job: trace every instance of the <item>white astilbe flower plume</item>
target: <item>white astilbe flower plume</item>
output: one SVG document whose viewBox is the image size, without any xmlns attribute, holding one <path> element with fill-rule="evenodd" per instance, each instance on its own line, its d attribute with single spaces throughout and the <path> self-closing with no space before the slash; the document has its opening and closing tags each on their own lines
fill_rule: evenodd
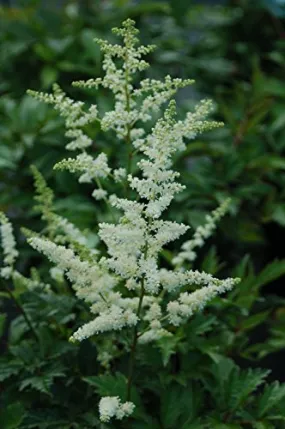
<svg viewBox="0 0 285 429">
<path fill-rule="evenodd" d="M 173 271 L 161 267 L 161 255 L 166 245 L 178 239 L 188 231 L 189 226 L 165 219 L 167 209 L 177 194 L 186 188 L 179 181 L 179 172 L 175 171 L 173 164 L 173 155 L 186 149 L 186 140 L 195 138 L 199 133 L 219 127 L 221 123 L 206 120 L 212 109 L 212 103 L 208 100 L 201 101 L 192 112 L 187 113 L 184 119 L 176 120 L 176 103 L 172 98 L 181 87 L 194 83 L 190 80 L 174 79 L 168 76 L 162 81 L 147 78 L 139 84 L 133 82 L 138 73 L 149 66 L 143 57 L 153 50 L 153 46 L 138 46 L 137 31 L 132 20 L 127 20 L 114 33 L 123 40 L 122 44 L 113 45 L 105 41 L 97 40 L 104 55 L 103 63 L 104 77 L 74 83 L 76 87 L 96 89 L 101 86 L 110 90 L 114 99 L 113 110 L 101 113 L 94 104 L 86 109 L 82 103 L 71 100 L 56 86 L 53 95 L 32 92 L 37 98 L 53 105 L 65 119 L 68 136 L 74 139 L 66 148 L 70 150 L 78 149 L 82 152 L 75 157 L 62 160 L 56 165 L 56 169 L 66 169 L 73 173 L 80 173 L 79 181 L 98 185 L 92 194 L 97 204 L 106 204 L 114 220 L 111 224 L 106 220 L 98 224 L 98 235 L 102 242 L 99 254 L 79 252 L 78 247 L 64 246 L 42 237 L 32 237 L 28 240 L 33 247 L 47 256 L 57 269 L 69 279 L 78 297 L 89 304 L 93 318 L 73 333 L 71 339 L 80 341 L 91 336 L 115 332 L 114 343 L 120 344 L 120 331 L 129 329 L 128 337 L 132 337 L 132 345 L 121 344 L 128 353 L 131 347 L 133 355 L 137 345 L 157 341 L 172 334 L 175 327 L 185 322 L 197 311 L 201 311 L 210 300 L 218 295 L 228 291 L 237 283 L 238 279 L 220 280 L 207 273 L 183 269 L 183 263 L 194 259 L 195 253 L 193 249 L 200 247 L 215 228 L 217 222 L 226 211 L 227 202 L 207 217 L 205 226 L 197 229 L 192 240 L 185 243 L 173 262 L 176 267 Z M 106 153 L 92 154 L 85 152 L 92 141 L 81 129 L 95 120 L 100 124 L 102 132 L 112 131 L 112 135 L 125 146 L 128 153 L 127 165 L 115 165 L 113 170 Z M 104 423 L 113 418 L 120 419 L 131 414 L 135 405 L 130 401 L 132 376 L 131 376 L 125 404 L 117 396 L 103 397 L 99 403 L 100 418 Z M 104 365 L 110 365 L 112 349 L 109 345 L 100 349 L 100 341 L 98 345 L 100 358 Z M 78 234 L 61 221 L 62 229 L 78 238 Z M 147 132 L 142 127 L 146 121 L 153 121 Z M 168 105 L 162 113 L 162 107 L 167 101 Z M 160 115 L 158 120 L 153 120 L 153 111 L 156 118 Z M 132 164 L 136 161 L 137 170 Z"/>
<path fill-rule="evenodd" d="M 177 266 L 181 266 L 185 262 L 192 262 L 196 259 L 197 255 L 195 249 L 203 246 L 206 239 L 210 237 L 213 233 L 217 226 L 217 224 L 227 211 L 229 207 L 230 200 L 227 199 L 216 209 L 209 215 L 206 216 L 206 222 L 203 226 L 199 226 L 196 230 L 191 240 L 186 241 L 182 246 L 182 250 L 178 254 L 172 261 L 173 265 Z"/>
<path fill-rule="evenodd" d="M 42 282 L 38 274 L 34 276 L 36 270 L 32 268 L 31 271 L 31 278 L 24 277 L 21 273 L 16 270 L 14 266 L 19 253 L 16 247 L 16 241 L 14 236 L 13 231 L 12 225 L 4 213 L 0 211 L 0 229 L 1 243 L 4 257 L 2 262 L 4 266 L 1 268 L 0 275 L 4 280 L 12 279 L 15 287 L 20 284 L 27 290 L 34 291 L 32 290 L 39 289 L 43 290 L 46 292 L 50 293 L 50 285 Z"/>
<path fill-rule="evenodd" d="M 3 260 L 4 266 L 1 270 L 1 276 L 6 279 L 10 278 L 13 272 L 13 268 L 15 261 L 18 256 L 18 252 L 16 248 L 16 242 L 13 233 L 12 225 L 8 220 L 4 213 L 0 212 L 0 231 L 2 242 L 3 253 L 4 257 Z"/>
</svg>

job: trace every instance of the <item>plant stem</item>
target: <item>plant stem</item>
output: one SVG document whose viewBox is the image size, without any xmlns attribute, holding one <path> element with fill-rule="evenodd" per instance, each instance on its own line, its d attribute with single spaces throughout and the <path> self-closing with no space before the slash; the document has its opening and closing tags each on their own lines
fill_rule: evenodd
<svg viewBox="0 0 285 429">
<path fill-rule="evenodd" d="M 106 197 L 103 197 L 103 201 L 104 201 L 107 207 L 107 209 L 109 212 L 113 222 L 115 223 L 115 219 L 113 211 L 109 201 Z M 96 182 L 99 189 L 103 190 L 103 188 L 99 179 L 97 178 L 96 177 Z"/>
<path fill-rule="evenodd" d="M 13 293 L 6 285 L 4 282 L 1 282 L 4 288 L 14 302 L 16 306 L 22 314 L 27 325 L 35 338 L 37 342 L 39 342 L 39 338 L 37 333 L 30 320 L 26 312 L 19 301 L 18 300 Z"/>
<path fill-rule="evenodd" d="M 134 329 L 133 340 L 132 344 L 131 349 L 129 364 L 128 380 L 127 389 L 127 401 L 129 401 L 131 397 L 131 390 L 133 378 L 134 367 L 136 350 L 137 346 L 138 336 L 138 324 L 137 324 Z M 137 316 L 139 317 L 141 311 L 143 299 L 145 293 L 144 284 L 144 277 L 141 281 L 141 290 L 138 307 L 137 312 Z"/>
</svg>

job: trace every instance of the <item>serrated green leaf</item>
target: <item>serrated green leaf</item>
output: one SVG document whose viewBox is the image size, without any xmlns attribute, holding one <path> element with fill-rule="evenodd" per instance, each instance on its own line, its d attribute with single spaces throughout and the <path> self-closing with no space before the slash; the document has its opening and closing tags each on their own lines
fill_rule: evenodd
<svg viewBox="0 0 285 429">
<path fill-rule="evenodd" d="M 54 407 L 53 408 L 41 409 L 32 409 L 26 417 L 20 429 L 60 429 L 70 429 L 70 421 L 63 418 L 59 415 L 59 411 Z"/>
<path fill-rule="evenodd" d="M 21 391 L 27 389 L 27 388 L 34 389 L 42 393 L 46 394 L 51 395 L 50 390 L 50 388 L 52 384 L 52 379 L 42 376 L 34 376 L 24 379 L 20 384 L 19 390 Z"/>
<path fill-rule="evenodd" d="M 242 405 L 257 388 L 258 387 L 265 382 L 265 378 L 269 375 L 270 371 L 262 369 L 251 369 L 241 371 L 236 368 L 232 375 L 230 382 L 230 389 L 229 406 L 231 410 L 235 410 L 242 406 Z"/>
<path fill-rule="evenodd" d="M 124 397 L 126 393 L 127 383 L 127 378 L 121 373 L 117 372 L 115 375 L 107 374 L 102 375 L 98 376 L 93 376 L 83 377 L 82 379 L 90 385 L 96 388 L 97 393 L 101 396 L 115 396 Z"/>
<path fill-rule="evenodd" d="M 24 363 L 19 360 L 14 360 L 10 359 L 8 360 L 4 358 L 0 360 L 0 381 L 3 381 L 9 378 L 14 375 L 17 375 L 21 370 L 25 366 L 22 364 Z"/>
<path fill-rule="evenodd" d="M 171 356 L 175 353 L 177 345 L 178 345 L 181 340 L 181 336 L 177 332 L 176 335 L 171 336 L 162 338 L 158 341 L 156 345 L 160 350 L 162 357 L 162 361 L 164 366 L 168 366 L 167 365 Z"/>
<path fill-rule="evenodd" d="M 175 427 L 181 427 L 182 420 L 185 427 L 187 421 L 190 427 L 190 425 L 196 417 L 199 411 L 201 404 L 201 393 L 197 385 L 188 384 L 185 388 L 176 384 L 172 384 L 163 391 L 161 398 L 161 402 L 160 419 L 163 423 L 163 427 L 171 429 Z"/>
<path fill-rule="evenodd" d="M 185 404 L 185 398 L 181 396 L 181 390 L 180 386 L 170 386 L 164 393 L 161 398 L 161 420 L 165 428 L 172 428 L 178 426 L 178 420 L 184 410 L 185 406 L 187 407 L 187 401 Z M 179 401 L 176 399 L 179 398 Z"/>
<path fill-rule="evenodd" d="M 285 384 L 281 385 L 278 381 L 275 381 L 275 382 L 269 385 L 265 386 L 263 393 L 260 397 L 258 403 L 258 417 L 262 418 L 264 416 L 273 408 L 278 405 L 279 403 L 285 399 Z"/>
<path fill-rule="evenodd" d="M 11 322 L 9 332 L 9 340 L 11 344 L 18 344 L 21 339 L 29 330 L 29 328 L 23 316 L 21 315 L 20 315 Z"/>
<path fill-rule="evenodd" d="M 27 388 L 34 389 L 38 391 L 46 394 L 51 395 L 50 390 L 53 384 L 55 378 L 63 377 L 65 375 L 63 369 L 61 362 L 56 363 L 50 368 L 42 370 L 42 374 L 40 376 L 36 375 L 29 377 L 24 379 L 20 384 L 19 390 L 21 391 L 27 389 Z"/>
<path fill-rule="evenodd" d="M 211 331 L 218 322 L 216 316 L 212 315 L 197 314 L 188 322 L 187 331 L 194 337 L 198 337 L 196 336 L 201 335 Z"/>
</svg>

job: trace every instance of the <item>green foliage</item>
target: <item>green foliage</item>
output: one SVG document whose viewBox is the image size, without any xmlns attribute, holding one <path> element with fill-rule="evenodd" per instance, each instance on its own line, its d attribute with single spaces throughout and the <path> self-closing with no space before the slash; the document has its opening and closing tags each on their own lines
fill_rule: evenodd
<svg viewBox="0 0 285 429">
<path fill-rule="evenodd" d="M 247 299 L 241 299 L 245 293 L 242 288 L 227 299 L 218 300 L 209 307 L 209 314 L 196 314 L 185 327 L 179 329 L 173 337 L 161 339 L 157 346 L 139 347 L 135 383 L 139 388 L 132 387 L 132 399 L 136 404 L 136 410 L 130 422 L 124 422 L 124 427 L 143 427 L 148 424 L 154 427 L 183 427 L 187 428 L 238 427 L 267 427 L 282 428 L 285 417 L 282 407 L 285 393 L 284 386 L 277 382 L 264 384 L 269 371 L 256 369 L 240 369 L 234 362 L 235 358 L 256 356 L 256 350 L 249 351 L 248 343 L 250 332 L 260 326 L 270 325 L 274 306 L 260 312 L 258 300 L 249 312 Z M 99 424 L 93 407 L 101 395 L 117 395 L 123 398 L 126 393 L 126 355 L 118 355 L 112 369 L 113 375 L 98 367 L 96 341 L 86 341 L 76 347 L 67 341 L 78 321 L 87 317 L 87 311 L 73 295 L 65 283 L 54 284 L 50 293 L 39 289 L 29 292 L 25 289 L 14 291 L 37 334 L 36 338 L 22 316 L 18 315 L 9 326 L 9 348 L 0 361 L 0 378 L 2 383 L 4 404 L 25 393 L 25 398 L 19 414 L 20 428 L 52 427 L 79 428 L 91 428 Z M 281 269 L 275 261 L 275 271 L 270 266 L 264 269 L 270 276 L 250 274 L 251 282 L 259 287 Z M 247 266 L 243 262 L 232 271 L 246 274 Z M 9 424 L 14 424 L 14 418 L 7 416 Z M 275 342 L 269 337 L 268 344 Z M 259 350 L 267 350 L 264 345 Z M 273 347 L 270 351 L 278 349 Z"/>
</svg>

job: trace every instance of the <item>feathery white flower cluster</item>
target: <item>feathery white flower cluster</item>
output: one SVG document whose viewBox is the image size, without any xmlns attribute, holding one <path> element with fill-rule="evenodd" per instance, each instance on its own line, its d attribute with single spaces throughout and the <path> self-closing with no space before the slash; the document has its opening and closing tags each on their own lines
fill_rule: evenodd
<svg viewBox="0 0 285 429">
<path fill-rule="evenodd" d="M 108 331 L 116 330 L 120 330 L 124 327 L 131 327 L 137 324 L 138 318 L 134 312 L 129 309 L 125 310 L 120 307 L 116 305 L 112 305 L 108 310 L 103 312 L 92 321 L 84 325 L 75 332 L 71 338 L 73 340 L 82 340 L 96 334 Z"/>
<path fill-rule="evenodd" d="M 74 248 L 63 246 L 50 240 L 36 236 L 29 239 L 30 244 L 48 257 L 59 270 L 65 274 L 72 284 L 78 297 L 85 300 L 95 318 L 81 327 L 72 335 L 71 340 L 82 340 L 96 334 L 130 328 L 134 333 L 134 346 L 158 340 L 171 334 L 173 327 L 185 322 L 194 312 L 202 309 L 210 299 L 231 289 L 239 281 L 235 279 L 218 280 L 209 274 L 197 271 L 169 270 L 160 267 L 160 255 L 165 246 L 185 234 L 189 226 L 161 218 L 177 193 L 183 190 L 184 186 L 178 182 L 179 173 L 173 170 L 173 154 L 185 149 L 185 139 L 192 139 L 199 133 L 218 127 L 222 124 L 206 119 L 213 107 L 209 100 L 201 101 L 193 112 L 187 114 L 183 120 L 176 120 L 176 101 L 171 100 L 162 117 L 156 121 L 149 133 L 136 125 L 153 119 L 152 111 L 159 112 L 163 104 L 176 94 L 177 90 L 193 82 L 189 80 L 173 79 L 167 76 L 163 82 L 150 79 L 143 80 L 139 86 L 134 84 L 135 75 L 149 65 L 141 58 L 153 50 L 152 46 L 137 46 L 136 29 L 132 20 L 126 20 L 121 29 L 114 29 L 115 34 L 123 38 L 123 45 L 112 45 L 105 41 L 98 41 L 104 54 L 103 66 L 105 77 L 74 84 L 80 87 L 97 89 L 100 85 L 111 90 L 115 100 L 114 109 L 100 116 L 95 106 L 86 112 L 81 103 L 74 103 L 57 88 L 53 96 L 37 94 L 38 98 L 54 105 L 66 119 L 67 126 L 73 132 L 95 119 L 99 121 L 103 131 L 112 130 L 118 139 L 126 142 L 131 160 L 134 150 L 140 158 L 138 163 L 139 173 L 132 176 L 130 165 L 126 169 L 120 166 L 112 171 L 108 164 L 106 155 L 101 153 L 95 159 L 84 151 L 86 145 L 76 145 L 83 150 L 77 157 L 64 160 L 55 166 L 59 169 L 66 168 L 72 172 L 80 172 L 80 182 L 96 182 L 98 187 L 92 194 L 96 200 L 103 200 L 123 214 L 115 223 L 100 223 L 98 234 L 107 249 L 101 255 L 89 254 L 87 259 Z M 104 397 L 99 404 L 101 420 L 107 422 L 113 417 L 120 419 L 132 413 L 134 405 L 128 401 L 123 405 L 118 397 Z M 215 228 L 216 223 L 225 212 L 227 202 L 208 217 L 205 227 L 198 229 L 194 235 L 195 245 L 187 245 L 182 251 L 193 252 L 193 247 L 199 247 Z M 109 196 L 99 180 L 114 180 L 124 193 L 127 187 L 136 192 L 138 198 L 128 199 L 113 195 Z M 109 363 L 110 347 L 100 351 L 101 360 Z M 191 292 L 193 286 L 201 288 Z M 117 335 L 115 342 L 120 341 Z"/>
<path fill-rule="evenodd" d="M 167 337 L 173 335 L 169 331 L 162 327 L 162 324 L 160 320 L 158 320 L 162 318 L 162 310 L 161 306 L 158 301 L 153 302 L 146 311 L 143 320 L 149 323 L 148 329 L 146 331 L 139 334 L 138 340 L 140 344 L 144 344 L 156 341 L 164 337 Z"/>
<path fill-rule="evenodd" d="M 185 242 L 182 246 L 182 250 L 172 261 L 173 265 L 177 266 L 181 266 L 185 262 L 192 262 L 197 258 L 197 253 L 194 249 L 198 247 L 202 247 L 204 244 L 206 239 L 210 237 L 213 233 L 217 226 L 217 224 L 224 215 L 225 215 L 229 208 L 230 203 L 230 199 L 226 199 L 226 200 L 222 202 L 220 206 L 216 209 L 209 215 L 206 215 L 206 221 L 205 225 L 198 227 L 195 232 L 192 239 Z"/>
<path fill-rule="evenodd" d="M 126 177 L 127 176 L 127 172 L 125 168 L 117 168 L 119 169 L 114 169 L 113 172 L 115 182 L 119 182 L 123 181 Z"/>
<path fill-rule="evenodd" d="M 54 84 L 53 89 L 54 93 L 50 94 L 29 90 L 28 93 L 39 100 L 49 104 L 54 105 L 54 108 L 59 111 L 60 115 L 65 119 L 65 124 L 67 129 L 66 136 L 73 139 L 67 146 L 67 149 L 72 150 L 83 150 L 92 145 L 92 140 L 80 129 L 83 127 L 92 122 L 96 121 L 98 113 L 96 105 L 91 105 L 87 112 L 84 109 L 84 102 L 76 102 L 67 96 L 61 88 L 56 84 Z"/>
<path fill-rule="evenodd" d="M 1 276 L 6 279 L 10 278 L 13 272 L 13 266 L 18 255 L 18 251 L 16 249 L 16 244 L 15 239 L 13 233 L 12 225 L 4 214 L 4 213 L 0 212 L 0 230 L 2 241 L 2 245 L 4 257 L 3 261 L 5 266 L 1 270 Z"/>
<path fill-rule="evenodd" d="M 13 229 L 11 224 L 6 216 L 3 212 L 0 212 L 0 232 L 2 244 L 3 254 L 4 255 L 3 262 L 4 266 L 0 272 L 1 277 L 5 279 L 12 279 L 15 285 L 20 283 L 28 290 L 41 289 L 50 292 L 50 285 L 42 282 L 38 275 L 33 270 L 31 278 L 27 278 L 17 271 L 14 267 L 15 262 L 19 254 L 18 250 L 16 248 L 16 241 L 13 233 Z"/>
<path fill-rule="evenodd" d="M 101 200 L 106 199 L 107 195 L 108 195 L 106 190 L 98 188 L 100 189 L 96 189 L 92 192 L 92 196 L 97 200 Z"/>
<path fill-rule="evenodd" d="M 164 81 L 158 81 L 154 79 L 146 79 L 141 81 L 140 88 L 134 90 L 135 97 L 139 99 L 142 98 L 141 112 L 146 118 L 150 118 L 149 113 L 153 111 L 158 112 L 161 106 L 175 95 L 178 89 L 185 87 L 194 83 L 194 80 L 186 79 L 188 80 L 183 80 L 178 78 L 172 79 L 171 76 L 167 75 Z"/>
<path fill-rule="evenodd" d="M 79 177 L 79 182 L 84 183 L 91 183 L 93 179 L 100 178 L 106 178 L 111 171 L 107 163 L 107 156 L 103 153 L 99 154 L 96 159 L 86 153 L 82 153 L 75 158 L 77 159 L 70 158 L 63 160 L 55 165 L 55 169 L 66 169 L 73 173 L 78 172 L 84 173 Z"/>
<path fill-rule="evenodd" d="M 218 295 L 227 291 L 231 290 L 233 286 L 239 282 L 239 279 L 234 279 L 228 278 L 226 280 L 210 284 L 191 293 L 185 292 L 180 294 L 177 300 L 169 302 L 167 306 L 168 317 L 170 321 L 173 325 L 178 326 L 195 313 L 193 312 L 201 311 L 209 301 Z"/>
<path fill-rule="evenodd" d="M 107 191 L 102 188 L 101 181 L 102 179 L 106 179 L 111 172 L 111 170 L 108 165 L 106 153 L 100 153 L 95 159 L 91 156 L 84 152 L 75 158 L 71 158 L 65 159 L 56 164 L 53 169 L 61 170 L 66 169 L 73 173 L 80 172 L 81 174 L 79 178 L 79 183 L 92 183 L 94 180 L 97 184 L 98 188 L 93 191 L 92 196 L 97 200 L 101 199 L 106 200 L 107 195 Z"/>
<path fill-rule="evenodd" d="M 116 283 L 115 277 L 111 276 L 103 270 L 97 262 L 94 255 L 92 261 L 83 261 L 77 256 L 73 250 L 64 246 L 56 244 L 46 238 L 41 238 L 36 236 L 28 239 L 28 240 L 32 247 L 42 252 L 52 262 L 60 269 L 64 271 L 76 290 L 79 297 L 84 299 L 87 302 L 93 303 L 100 293 L 106 293 L 114 287 Z"/>
<path fill-rule="evenodd" d="M 135 406 L 133 403 L 128 401 L 124 403 L 120 401 L 119 397 L 103 397 L 100 401 L 99 406 L 100 420 L 103 422 L 109 422 L 111 418 L 115 418 L 119 420 L 132 414 L 134 410 Z"/>
<path fill-rule="evenodd" d="M 44 253 L 50 261 L 54 263 L 58 269 L 65 273 L 72 283 L 78 297 L 90 304 L 92 313 L 96 315 L 95 319 L 79 328 L 70 339 L 80 341 L 93 335 L 101 332 L 121 330 L 122 328 L 134 326 L 139 321 L 136 312 L 138 302 L 138 298 L 122 298 L 121 295 L 113 291 L 118 282 L 117 278 L 105 270 L 104 263 L 104 257 L 98 264 L 95 258 L 91 261 L 83 261 L 75 254 L 73 250 L 60 245 L 56 244 L 45 238 L 35 237 L 28 238 L 28 240 L 32 247 Z M 150 301 L 145 300 L 145 306 Z"/>
</svg>

